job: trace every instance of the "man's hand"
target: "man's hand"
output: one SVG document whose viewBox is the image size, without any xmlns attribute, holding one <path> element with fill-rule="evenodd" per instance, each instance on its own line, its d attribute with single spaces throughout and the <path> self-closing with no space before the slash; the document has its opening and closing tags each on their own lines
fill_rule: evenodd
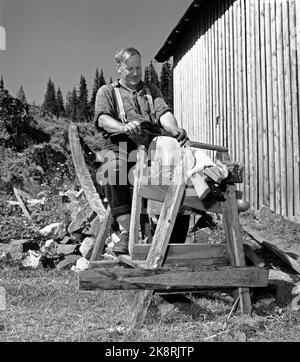
<svg viewBox="0 0 300 362">
<path fill-rule="evenodd" d="M 123 127 L 123 131 L 125 134 L 133 136 L 134 135 L 139 135 L 140 133 L 140 121 L 135 121 L 137 120 L 130 122 L 125 124 Z"/>
<path fill-rule="evenodd" d="M 180 144 L 180 146 L 183 146 L 189 139 L 186 132 L 183 128 L 176 128 L 173 133 L 173 137 L 177 139 L 177 140 Z"/>
</svg>

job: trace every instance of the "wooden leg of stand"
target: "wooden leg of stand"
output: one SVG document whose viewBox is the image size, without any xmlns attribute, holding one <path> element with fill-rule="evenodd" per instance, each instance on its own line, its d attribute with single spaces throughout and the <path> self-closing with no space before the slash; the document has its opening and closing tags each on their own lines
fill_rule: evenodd
<svg viewBox="0 0 300 362">
<path fill-rule="evenodd" d="M 184 192 L 186 184 L 186 180 L 182 180 L 182 162 L 176 167 L 174 176 L 166 194 L 157 226 L 146 262 L 145 269 L 153 269 L 162 266 L 164 261 L 166 251 L 181 202 Z M 133 317 L 131 323 L 131 328 L 140 327 L 143 323 L 153 295 L 153 290 L 146 290 L 137 294 L 134 301 L 133 311 L 134 311 Z"/>
<path fill-rule="evenodd" d="M 109 235 L 110 227 L 112 219 L 110 207 L 108 205 L 108 207 L 106 211 L 105 217 L 99 231 L 93 250 L 90 260 L 91 261 L 96 261 L 103 252 L 106 240 Z"/>
<path fill-rule="evenodd" d="M 146 158 L 145 146 L 140 146 L 138 149 L 136 166 L 135 168 L 134 185 L 132 199 L 131 217 L 130 221 L 129 242 L 128 248 L 129 250 L 129 255 L 132 256 L 134 244 L 138 241 L 139 237 L 140 219 L 141 210 L 142 204 L 142 200 L 141 196 L 139 196 L 138 192 L 139 188 L 143 175 L 143 170 L 145 166 Z"/>
<path fill-rule="evenodd" d="M 235 195 L 234 185 L 228 185 L 226 193 L 226 201 L 221 203 L 223 218 L 223 223 L 225 232 L 227 252 L 232 265 L 241 266 L 245 266 L 245 258 L 241 236 L 237 205 Z M 251 301 L 250 297 L 249 288 L 238 288 L 237 292 L 235 297 L 240 296 L 240 309 L 243 314 L 251 314 Z"/>
</svg>

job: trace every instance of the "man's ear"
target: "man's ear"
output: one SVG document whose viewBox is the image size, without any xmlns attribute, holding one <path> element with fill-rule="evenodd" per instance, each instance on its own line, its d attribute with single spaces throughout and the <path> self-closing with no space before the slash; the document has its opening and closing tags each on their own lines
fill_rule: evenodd
<svg viewBox="0 0 300 362">
<path fill-rule="evenodd" d="M 115 65 L 118 73 L 120 73 L 120 68 L 121 64 L 120 63 L 116 63 L 116 65 Z"/>
</svg>

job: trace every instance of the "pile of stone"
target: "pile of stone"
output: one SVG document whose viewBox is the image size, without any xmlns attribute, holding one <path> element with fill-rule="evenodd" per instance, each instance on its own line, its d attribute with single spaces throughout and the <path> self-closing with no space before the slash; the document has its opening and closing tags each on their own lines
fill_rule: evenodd
<svg viewBox="0 0 300 362">
<path fill-rule="evenodd" d="M 71 269 L 75 271 L 86 269 L 88 265 L 101 225 L 101 221 L 97 215 L 92 209 L 86 199 L 82 190 L 78 191 L 69 190 L 60 193 L 62 200 L 70 214 L 71 221 L 67 226 L 65 222 L 57 222 L 48 225 L 39 230 L 42 241 L 37 242 L 32 240 L 12 240 L 7 250 L 0 255 L 0 261 L 17 260 L 21 262 L 24 267 L 36 268 L 40 266 L 45 267 L 61 269 Z M 24 200 L 24 205 L 34 204 L 31 199 Z"/>
</svg>

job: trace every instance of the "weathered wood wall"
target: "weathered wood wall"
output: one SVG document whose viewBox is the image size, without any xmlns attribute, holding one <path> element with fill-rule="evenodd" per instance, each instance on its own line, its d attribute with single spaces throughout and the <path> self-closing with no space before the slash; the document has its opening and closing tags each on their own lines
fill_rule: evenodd
<svg viewBox="0 0 300 362">
<path fill-rule="evenodd" d="M 213 0 L 203 7 L 195 10 L 198 14 L 194 20 L 190 20 L 188 28 L 182 35 L 181 41 L 174 54 L 174 112 L 179 122 L 187 129 L 191 139 L 227 146 L 230 150 L 231 158 L 241 162 L 245 168 L 245 181 L 239 187 L 253 208 L 258 208 L 264 204 L 274 211 L 294 221 L 300 221 L 299 156 L 299 134 L 300 94 L 299 90 L 300 60 L 300 0 Z"/>
</svg>

